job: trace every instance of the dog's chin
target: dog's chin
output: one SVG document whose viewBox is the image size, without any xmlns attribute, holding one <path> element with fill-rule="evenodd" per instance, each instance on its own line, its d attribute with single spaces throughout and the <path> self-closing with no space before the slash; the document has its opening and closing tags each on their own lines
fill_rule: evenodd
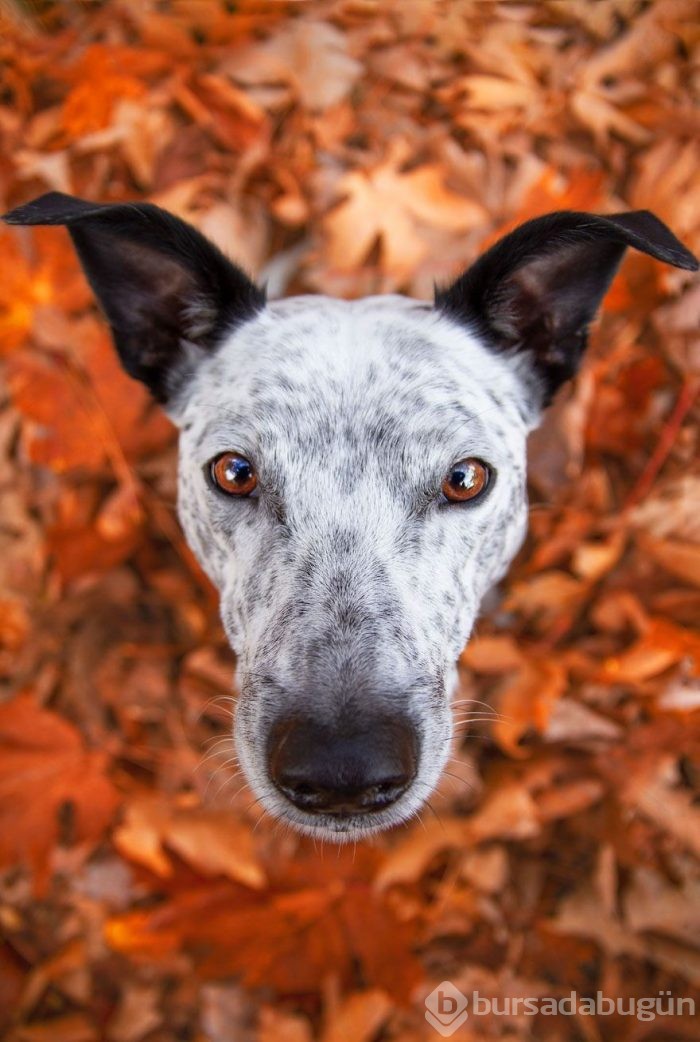
<svg viewBox="0 0 700 1042">
<path fill-rule="evenodd" d="M 336 844 L 353 842 L 385 832 L 406 822 L 416 815 L 423 805 L 423 801 L 410 799 L 410 795 L 384 810 L 363 814 L 315 814 L 306 813 L 284 798 L 275 796 L 261 799 L 261 803 L 272 817 L 302 834 L 318 840 Z"/>
<path fill-rule="evenodd" d="M 335 844 L 353 842 L 382 833 L 403 824 L 418 815 L 432 793 L 438 778 L 431 784 L 422 782 L 413 789 L 409 789 L 398 801 L 383 809 L 367 813 L 329 814 L 304 812 L 275 789 L 270 781 L 247 773 L 242 765 L 249 787 L 255 796 L 258 807 L 284 826 L 304 835 Z"/>
</svg>

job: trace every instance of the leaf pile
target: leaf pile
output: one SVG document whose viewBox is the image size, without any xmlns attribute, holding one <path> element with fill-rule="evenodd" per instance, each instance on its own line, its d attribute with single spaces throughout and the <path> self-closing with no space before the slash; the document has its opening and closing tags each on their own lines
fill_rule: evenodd
<svg viewBox="0 0 700 1042">
<path fill-rule="evenodd" d="M 461 658 L 462 699 L 480 700 L 479 721 L 466 718 L 445 783 L 420 821 L 356 849 L 318 848 L 261 817 L 228 762 L 232 659 L 217 621 L 215 597 L 184 544 L 174 516 L 175 433 L 140 388 L 121 373 L 63 231 L 1 231 L 0 335 L 0 1033 L 11 1042 L 400 1042 L 434 1040 L 422 1000 L 443 979 L 488 997 L 588 995 L 700 997 L 700 289 L 696 280 L 639 256 L 628 258 L 608 297 L 583 371 L 531 441 L 531 537 Z M 398 291 L 426 298 L 512 225 L 550 209 L 652 208 L 696 253 L 700 249 L 699 14 L 696 0 L 548 0 L 515 4 L 444 0 L 276 0 L 110 0 L 101 4 L 14 1 L 0 15 L 0 203 L 5 210 L 51 188 L 102 201 L 147 198 L 190 220 L 279 294 L 318 291 L 347 296 Z M 606 1017 L 472 1016 L 455 1038 L 523 1040 L 697 1038 L 697 1025 L 686 1015 L 649 1023 L 616 1014 Z"/>
</svg>

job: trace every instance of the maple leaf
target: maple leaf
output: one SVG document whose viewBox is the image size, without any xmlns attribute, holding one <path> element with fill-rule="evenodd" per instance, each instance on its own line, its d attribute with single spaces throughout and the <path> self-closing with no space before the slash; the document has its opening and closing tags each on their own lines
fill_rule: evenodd
<svg viewBox="0 0 700 1042">
<path fill-rule="evenodd" d="M 652 618 L 647 621 L 639 638 L 620 654 L 605 660 L 599 678 L 608 683 L 633 683 L 657 676 L 685 658 L 693 675 L 700 675 L 700 633 L 679 626 L 663 618 Z"/>
<path fill-rule="evenodd" d="M 348 54 L 346 37 L 334 26 L 322 21 L 307 20 L 303 22 L 292 22 L 264 43 L 235 55 L 222 68 L 239 82 L 248 84 L 271 83 L 288 83 L 292 85 L 301 103 L 312 110 L 319 110 L 338 103 L 346 96 L 362 71 L 362 65 Z"/>
<path fill-rule="evenodd" d="M 424 165 L 404 174 L 400 169 L 407 157 L 405 146 L 401 142 L 391 148 L 385 161 L 369 172 L 352 172 L 345 175 L 338 184 L 338 192 L 347 196 L 346 200 L 328 215 L 323 222 L 328 239 L 327 258 L 330 264 L 340 269 L 353 268 L 362 262 L 377 239 L 381 242 L 382 265 L 387 272 L 407 273 L 428 255 L 429 243 L 419 234 L 421 224 L 456 234 L 470 230 L 486 222 L 486 212 L 480 204 L 452 191 L 445 186 L 443 169 L 437 164 Z"/>
<path fill-rule="evenodd" d="M 86 749 L 77 730 L 57 714 L 38 707 L 31 695 L 23 694 L 0 707 L 0 864 L 5 866 L 24 862 L 33 868 L 36 888 L 41 889 L 47 881 L 52 850 L 61 837 L 61 821 L 68 822 L 72 842 L 96 842 L 104 833 L 119 803 L 119 796 L 105 772 L 108 760 L 105 753 Z"/>
<path fill-rule="evenodd" d="M 105 445 L 98 435 L 94 416 L 78 376 L 66 361 L 26 353 L 14 357 L 8 367 L 8 382 L 14 403 L 33 424 L 25 427 L 25 442 L 31 462 L 52 467 L 58 474 L 77 467 L 87 470 L 100 470 L 105 461 Z"/>
</svg>

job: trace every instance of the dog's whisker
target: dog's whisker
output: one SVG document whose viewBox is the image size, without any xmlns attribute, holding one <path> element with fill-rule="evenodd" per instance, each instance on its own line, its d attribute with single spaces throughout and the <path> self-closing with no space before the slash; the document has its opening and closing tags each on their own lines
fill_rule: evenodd
<svg viewBox="0 0 700 1042">
<path fill-rule="evenodd" d="M 216 735 L 206 739 L 202 743 L 205 747 L 208 746 L 212 749 L 222 744 L 232 744 L 234 740 L 231 732 L 223 735 Z"/>
<path fill-rule="evenodd" d="M 417 811 L 414 815 L 412 820 L 417 821 L 425 832 L 427 832 L 427 827 L 424 820 L 423 809 Z"/>
<path fill-rule="evenodd" d="M 196 770 L 200 770 L 211 762 L 217 762 L 221 765 L 221 759 L 226 756 L 226 753 L 231 747 L 230 743 L 226 743 L 226 745 L 222 745 L 219 749 L 212 751 L 199 759 Z"/>
<path fill-rule="evenodd" d="M 232 772 L 232 776 L 235 776 L 240 773 L 240 762 L 238 757 L 231 757 L 221 763 L 219 769 L 226 772 Z"/>
<path fill-rule="evenodd" d="M 244 791 L 249 787 L 248 782 L 244 780 L 235 791 L 230 798 L 230 803 L 233 804 Z"/>
<path fill-rule="evenodd" d="M 425 805 L 427 810 L 432 813 L 435 819 L 443 830 L 445 829 L 445 825 L 437 810 L 432 803 L 432 796 L 431 799 L 427 801 Z"/>
<path fill-rule="evenodd" d="M 479 721 L 483 721 L 492 722 L 497 721 L 502 722 L 505 718 L 500 714 L 491 714 L 471 713 L 469 714 L 454 714 L 452 718 L 454 723 L 459 723 Z"/>
<path fill-rule="evenodd" d="M 257 819 L 251 833 L 253 835 L 256 833 L 260 825 L 266 816 L 266 812 L 263 806 L 263 809 Z"/>
<path fill-rule="evenodd" d="M 242 772 L 239 764 L 235 762 L 227 762 L 225 761 L 212 766 L 208 766 L 203 763 L 197 765 L 195 772 L 195 776 L 201 777 L 203 772 L 207 777 L 204 796 L 208 796 L 209 787 L 215 779 L 234 779 Z"/>
<path fill-rule="evenodd" d="M 241 772 L 237 771 L 232 773 L 226 773 L 222 771 L 223 777 L 220 781 L 220 784 L 211 800 L 213 803 L 217 803 L 220 798 L 227 788 L 236 782 Z M 248 786 L 247 780 L 244 780 L 241 786 L 230 800 L 231 804 L 240 792 Z M 213 776 L 210 782 L 213 780 Z"/>
<path fill-rule="evenodd" d="M 478 705 L 490 710 L 494 708 L 490 703 L 481 700 L 470 698 L 466 698 L 462 699 L 458 699 L 451 702 L 451 707 L 454 708 L 460 705 L 468 704 L 469 705 Z"/>
<path fill-rule="evenodd" d="M 199 722 L 207 713 L 212 708 L 222 705 L 235 708 L 237 699 L 230 695 L 218 695 L 210 697 L 207 701 L 199 710 L 196 717 Z"/>
</svg>

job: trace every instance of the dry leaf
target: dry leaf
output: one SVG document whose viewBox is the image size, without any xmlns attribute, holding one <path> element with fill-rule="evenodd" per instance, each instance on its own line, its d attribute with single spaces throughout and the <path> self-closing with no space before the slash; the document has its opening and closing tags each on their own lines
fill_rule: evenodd
<svg viewBox="0 0 700 1042">
<path fill-rule="evenodd" d="M 461 657 L 458 715 L 498 704 L 502 718 L 463 736 L 419 821 L 340 850 L 299 838 L 223 786 L 216 811 L 202 804 L 211 771 L 197 769 L 209 749 L 231 751 L 232 661 L 211 592 L 176 527 L 174 431 L 140 385 L 124 376 L 64 229 L 11 229 L 0 234 L 0 357 L 9 394 L 0 394 L 0 856 L 0 1034 L 10 1042 L 158 1042 L 187 1036 L 195 1042 L 427 1041 L 423 997 L 443 979 L 492 997 L 595 993 L 700 995 L 700 960 L 694 911 L 699 864 L 700 440 L 696 388 L 700 365 L 698 278 L 630 252 L 611 288 L 574 385 L 560 395 L 529 442 L 530 532 L 522 554 L 483 608 L 477 631 Z M 353 298 L 390 289 L 426 300 L 501 236 L 535 215 L 565 209 L 605 213 L 650 208 L 693 250 L 700 250 L 697 0 L 665 0 L 483 5 L 467 0 L 438 4 L 344 0 L 333 5 L 209 0 L 81 5 L 10 0 L 0 14 L 0 185 L 6 210 L 53 188 L 103 202 L 148 199 L 192 222 L 277 294 L 319 291 Z M 644 1024 L 619 1016 L 612 1027 L 616 1042 L 635 1042 Z M 515 1042 L 529 1042 L 532 1026 L 513 1016 L 503 1028 Z M 672 1038 L 695 1038 L 692 1021 L 663 1024 Z M 551 1042 L 568 1039 L 566 1018 L 549 1018 Z M 11 867 L 20 857 L 33 866 L 43 897 L 37 902 L 29 873 Z M 106 768 L 124 794 L 124 818 L 107 812 L 118 804 Z"/>
<path fill-rule="evenodd" d="M 325 218 L 324 225 L 327 236 L 327 259 L 329 264 L 340 269 L 350 269 L 363 261 L 376 239 L 381 241 L 382 263 L 387 271 L 405 272 L 422 260 L 427 254 L 428 242 L 420 236 L 420 222 L 456 233 L 473 229 L 486 221 L 486 213 L 480 205 L 445 188 L 442 170 L 435 166 L 419 167 L 403 174 L 400 169 L 407 156 L 405 143 L 393 144 L 386 160 L 369 173 L 354 172 L 347 174 L 338 183 L 337 192 L 348 197 Z"/>
<path fill-rule="evenodd" d="M 638 542 L 641 550 L 669 572 L 679 578 L 683 582 L 700 587 L 700 542 L 687 542 L 669 539 L 658 539 L 639 533 Z"/>
<path fill-rule="evenodd" d="M 362 65 L 348 54 L 345 36 L 327 22 L 307 20 L 303 22 L 292 22 L 269 40 L 255 48 L 248 48 L 223 66 L 232 78 L 243 84 L 278 83 L 289 83 L 294 89 L 301 103 L 312 110 L 320 110 L 337 103 L 345 97 L 360 75 Z"/>
<path fill-rule="evenodd" d="M 497 691 L 495 702 L 498 715 L 491 727 L 493 736 L 503 750 L 515 757 L 527 755 L 527 750 L 520 745 L 521 740 L 531 729 L 541 733 L 546 730 L 554 706 L 567 688 L 567 673 L 557 661 L 532 659 L 524 662 L 514 677 L 505 680 Z"/>
<path fill-rule="evenodd" d="M 345 1000 L 339 1009 L 335 1010 L 321 1036 L 321 1042 L 346 1042 L 349 1038 L 355 1042 L 369 1042 L 376 1037 L 392 1008 L 392 1002 L 384 992 L 377 990 L 355 993 Z"/>
<path fill-rule="evenodd" d="M 209 810 L 197 806 L 171 805 L 161 799 L 147 797 L 127 803 L 123 821 L 113 834 L 115 844 L 124 855 L 147 866 L 158 875 L 167 877 L 173 874 L 173 865 L 167 854 L 167 848 L 178 854 L 196 870 L 207 875 L 224 875 L 249 887 L 260 888 L 265 885 L 265 875 L 255 854 L 250 830 L 225 812 Z"/>
<path fill-rule="evenodd" d="M 43 887 L 47 881 L 52 848 L 64 836 L 73 843 L 96 842 L 105 831 L 119 803 L 117 792 L 106 775 L 107 757 L 103 752 L 86 750 L 77 730 L 61 717 L 38 707 L 30 695 L 21 695 L 0 706 L 0 861 L 4 866 L 21 863 L 32 866 L 37 887 Z"/>
</svg>

